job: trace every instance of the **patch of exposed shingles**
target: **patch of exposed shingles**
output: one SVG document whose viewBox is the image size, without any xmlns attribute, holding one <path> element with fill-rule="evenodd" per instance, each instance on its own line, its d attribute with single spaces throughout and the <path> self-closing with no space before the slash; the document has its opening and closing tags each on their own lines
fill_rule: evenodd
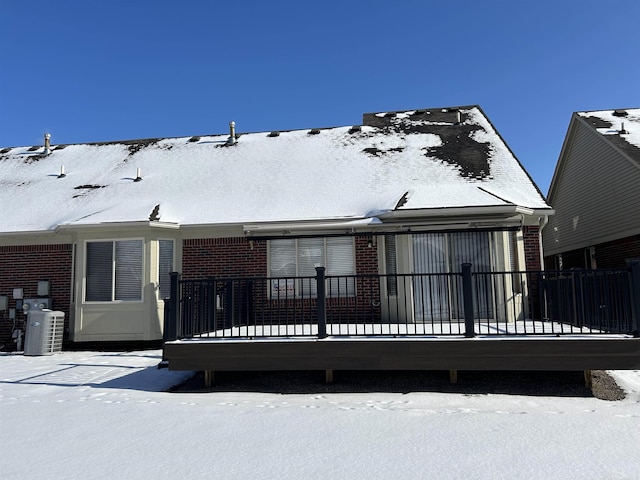
<svg viewBox="0 0 640 480">
<path fill-rule="evenodd" d="M 149 143 L 136 143 L 128 145 L 127 149 L 129 150 L 129 156 L 132 156 L 139 151 L 144 148 L 151 144 Z"/>
<path fill-rule="evenodd" d="M 614 133 L 605 135 L 606 139 L 616 146 L 630 157 L 634 159 L 638 162 L 640 162 L 640 148 L 633 144 L 629 143 L 623 133 Z M 623 116 L 620 125 L 616 125 L 604 119 L 594 116 L 585 116 L 582 118 L 596 129 L 609 129 L 613 131 L 618 131 L 622 130 L 622 122 L 625 121 Z"/>
<path fill-rule="evenodd" d="M 96 189 L 105 188 L 105 185 L 104 185 L 85 184 L 87 185 L 82 185 L 74 187 L 74 190 L 82 190 L 80 191 L 82 192 L 72 196 L 72 198 L 77 198 L 85 195 L 89 192 Z"/>
<path fill-rule="evenodd" d="M 391 148 L 384 150 L 379 149 L 376 147 L 370 147 L 362 149 L 364 150 L 362 151 L 373 156 L 382 156 L 389 153 L 394 152 L 401 152 L 405 149 L 403 147 L 399 147 Z"/>
<path fill-rule="evenodd" d="M 612 128 L 614 125 L 610 122 L 598 117 L 594 116 L 585 116 L 584 119 L 586 121 L 590 124 L 595 128 L 599 129 L 602 128 Z"/>
<path fill-rule="evenodd" d="M 363 124 L 378 127 L 391 133 L 415 134 L 419 133 L 437 135 L 441 140 L 441 145 L 435 147 L 426 145 L 423 150 L 426 157 L 443 161 L 457 168 L 461 176 L 468 178 L 484 179 L 490 176 L 490 164 L 489 160 L 491 149 L 490 143 L 477 141 L 474 137 L 475 132 L 483 130 L 481 126 L 475 124 L 465 123 L 466 117 L 460 110 L 460 122 L 458 122 L 459 109 L 444 109 L 440 110 L 418 110 L 411 113 L 365 114 Z M 363 149 L 367 153 L 378 156 L 382 152 L 374 147 Z"/>
<path fill-rule="evenodd" d="M 490 146 L 488 143 L 475 141 L 471 136 L 478 128 L 472 129 L 460 127 L 461 132 L 442 132 L 440 136 L 442 140 L 442 145 L 426 149 L 426 155 L 435 157 L 459 168 L 461 175 L 466 177 L 485 178 L 490 175 L 490 167 L 489 160 Z"/>
<path fill-rule="evenodd" d="M 29 164 L 37 162 L 41 160 L 42 159 L 47 157 L 47 155 L 43 154 L 38 154 L 34 155 L 31 155 L 26 157 L 24 161 L 24 163 Z"/>
</svg>

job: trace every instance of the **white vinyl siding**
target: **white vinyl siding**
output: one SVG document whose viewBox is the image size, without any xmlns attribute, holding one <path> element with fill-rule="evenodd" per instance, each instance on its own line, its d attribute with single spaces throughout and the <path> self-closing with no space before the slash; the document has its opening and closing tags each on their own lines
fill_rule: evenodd
<svg viewBox="0 0 640 480">
<path fill-rule="evenodd" d="M 292 298 L 296 296 L 309 296 L 313 297 L 317 295 L 317 287 L 314 279 L 300 279 L 296 285 L 295 280 L 277 280 L 277 278 L 292 277 L 316 277 L 316 267 L 325 267 L 325 275 L 330 276 L 339 276 L 344 277 L 329 280 L 327 286 L 327 294 L 331 296 L 353 296 L 355 292 L 355 283 L 353 278 L 344 278 L 355 274 L 355 259 L 353 238 L 347 237 L 336 237 L 334 238 L 313 238 L 272 240 L 269 244 L 269 275 L 273 278 L 271 291 L 273 296 Z"/>
<path fill-rule="evenodd" d="M 640 228 L 640 169 L 608 142 L 608 136 L 600 134 L 582 121 L 573 119 L 573 133 L 568 137 L 569 143 L 560 160 L 559 167 L 549 199 L 556 213 L 549 218 L 549 222 L 543 232 L 543 243 L 545 256 L 581 249 L 620 238 L 636 234 Z"/>
<path fill-rule="evenodd" d="M 86 243 L 86 285 L 85 300 L 89 302 L 142 301 L 143 255 L 143 242 L 139 240 L 121 240 L 119 241 L 94 241 Z"/>
</svg>

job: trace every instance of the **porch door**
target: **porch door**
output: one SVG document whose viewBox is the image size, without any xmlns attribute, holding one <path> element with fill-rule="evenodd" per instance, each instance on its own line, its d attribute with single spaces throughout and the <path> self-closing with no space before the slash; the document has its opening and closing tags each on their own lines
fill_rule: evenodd
<svg viewBox="0 0 640 480">
<path fill-rule="evenodd" d="M 492 272 L 491 251 L 491 234 L 487 232 L 460 232 L 454 234 L 450 234 L 451 262 L 452 271 L 460 272 L 462 263 L 471 263 L 473 272 Z M 491 276 L 475 276 L 473 280 L 474 298 L 474 318 L 487 319 L 493 318 L 493 292 Z M 463 299 L 460 290 L 454 289 L 456 306 L 456 310 L 461 321 L 463 317 Z"/>
<path fill-rule="evenodd" d="M 412 242 L 413 265 L 412 272 L 417 275 L 412 278 L 414 317 L 416 321 L 438 320 L 439 321 L 451 319 L 450 298 L 450 288 L 448 275 L 450 268 L 448 260 L 447 235 L 439 232 L 434 234 L 419 234 L 413 235 Z"/>
<path fill-rule="evenodd" d="M 460 273 L 462 263 L 471 263 L 473 272 L 491 272 L 490 232 L 453 232 L 451 233 L 436 233 L 414 234 L 412 238 L 412 270 L 415 275 L 412 281 L 414 318 L 417 321 L 436 321 L 463 320 L 463 301 L 460 290 L 461 284 L 459 277 L 448 275 L 452 273 Z M 474 295 L 484 300 L 474 304 L 476 318 L 491 318 L 493 313 L 493 304 L 486 299 L 492 299 L 491 282 L 475 278 L 474 284 Z"/>
</svg>

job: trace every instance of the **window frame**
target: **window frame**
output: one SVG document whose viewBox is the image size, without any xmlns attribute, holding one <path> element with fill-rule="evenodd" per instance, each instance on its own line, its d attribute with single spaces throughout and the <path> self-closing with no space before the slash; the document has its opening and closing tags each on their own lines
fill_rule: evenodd
<svg viewBox="0 0 640 480">
<path fill-rule="evenodd" d="M 133 237 L 131 238 L 93 239 L 84 241 L 84 258 L 83 287 L 83 303 L 88 304 L 125 303 L 123 304 L 144 303 L 145 264 L 145 242 L 143 238 L 139 237 Z M 117 257 L 117 242 L 139 242 L 140 247 L 139 298 L 135 299 L 120 299 L 116 298 L 117 292 L 117 287 L 116 283 L 118 274 L 117 267 L 118 262 Z M 89 300 L 89 283 L 88 279 L 89 263 L 89 244 L 94 243 L 111 243 L 112 247 L 111 268 L 110 277 L 111 285 L 110 300 Z"/>
<path fill-rule="evenodd" d="M 169 238 L 158 238 L 157 241 L 157 290 L 158 298 L 161 300 L 166 300 L 170 298 L 170 277 L 167 278 L 168 284 L 166 287 L 167 291 L 167 296 L 163 298 L 162 291 L 162 286 L 161 279 L 162 281 L 161 262 L 162 258 L 161 251 L 161 242 L 171 242 L 172 248 L 171 269 L 168 273 L 175 271 L 176 259 L 176 243 L 175 239 Z"/>
<path fill-rule="evenodd" d="M 311 274 L 301 274 L 300 258 L 304 257 L 301 253 L 301 248 L 314 248 L 310 247 L 300 246 L 300 241 L 311 240 L 322 240 L 322 258 L 319 266 L 325 267 L 325 276 L 331 276 L 332 272 L 328 271 L 328 253 L 331 248 L 328 244 L 332 239 L 349 239 L 350 254 L 352 265 L 351 274 L 341 273 L 335 275 L 339 277 L 346 276 L 353 276 L 357 275 L 356 258 L 356 249 L 354 237 L 302 237 L 300 238 L 291 238 L 273 239 L 268 242 L 268 250 L 267 275 L 270 280 L 269 298 L 279 300 L 306 298 L 317 298 L 317 290 L 312 282 L 307 281 L 307 277 L 316 275 L 315 271 Z M 282 241 L 293 241 L 293 248 L 295 272 L 290 275 L 277 276 L 273 274 L 272 263 L 273 242 L 280 242 Z M 338 297 L 339 289 L 343 282 L 339 282 L 338 292 L 332 292 L 333 279 L 328 278 L 325 282 L 325 289 L 327 298 Z M 357 297 L 355 277 L 352 282 L 348 282 L 346 294 L 340 297 L 350 298 Z M 281 279 L 285 279 L 283 288 Z M 297 277 L 304 277 L 303 280 Z"/>
</svg>

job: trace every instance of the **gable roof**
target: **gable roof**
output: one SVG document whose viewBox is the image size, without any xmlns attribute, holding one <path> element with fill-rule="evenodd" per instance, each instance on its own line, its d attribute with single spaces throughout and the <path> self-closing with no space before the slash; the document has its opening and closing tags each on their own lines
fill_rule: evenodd
<svg viewBox="0 0 640 480">
<path fill-rule="evenodd" d="M 550 220 L 544 231 L 543 244 L 545 255 L 553 255 L 586 248 L 640 233 L 640 151 L 640 109 L 613 110 L 573 112 L 550 187 L 548 198 L 557 213 Z"/>
<path fill-rule="evenodd" d="M 229 134 L 68 145 L 52 145 L 48 154 L 42 146 L 0 149 L 0 201 L 3 213 L 0 232 L 50 231 L 60 226 L 129 222 L 159 221 L 187 225 L 227 224 L 340 219 L 373 221 L 377 215 L 391 212 L 474 207 L 517 206 L 532 210 L 550 210 L 539 190 L 478 106 L 365 114 L 362 126 L 239 134 L 232 143 Z M 141 180 L 135 182 L 139 168 Z"/>
<path fill-rule="evenodd" d="M 600 134 L 600 138 L 612 148 L 619 152 L 632 164 L 640 168 L 640 108 L 619 109 L 592 111 L 579 111 L 573 113 L 563 147 L 559 157 L 549 189 L 548 198 L 551 202 L 562 169 L 567 147 L 571 141 L 571 135 L 576 122 L 589 129 Z"/>
<path fill-rule="evenodd" d="M 580 112 L 576 114 L 581 117 L 588 123 L 608 141 L 622 151 L 630 158 L 640 164 L 640 108 L 634 109 L 621 109 L 600 111 Z"/>
</svg>

